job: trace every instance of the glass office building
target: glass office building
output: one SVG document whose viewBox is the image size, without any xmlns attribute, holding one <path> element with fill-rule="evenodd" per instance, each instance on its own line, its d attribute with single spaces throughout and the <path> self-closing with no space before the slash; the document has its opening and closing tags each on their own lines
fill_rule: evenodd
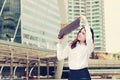
<svg viewBox="0 0 120 80">
<path fill-rule="evenodd" d="M 19 42 L 19 43 L 31 46 L 45 48 L 52 49 L 56 49 L 56 43 L 57 35 L 59 31 L 60 21 L 60 16 L 58 7 L 57 2 L 56 0 L 50 0 L 46 1 L 42 0 L 0 0 L 0 9 L 2 13 L 0 19 L 0 33 L 1 31 L 0 38 L 2 39 L 12 41 L 10 40 L 14 39 L 14 42 Z M 3 11 L 2 9 L 3 7 Z"/>
<path fill-rule="evenodd" d="M 57 1 L 51 0 L 46 1 L 42 0 L 22 0 L 21 3 L 22 4 L 21 7 L 21 22 L 22 26 L 21 24 L 22 36 L 22 42 L 23 44 L 27 44 L 32 46 L 36 46 L 50 49 L 56 49 L 56 43 L 57 35 L 59 31 L 60 19 L 59 9 L 58 8 Z"/>
<path fill-rule="evenodd" d="M 15 42 L 17 42 L 21 43 L 21 33 L 20 24 L 18 24 L 18 22 L 20 15 L 20 0 L 0 0 L 0 24 L 1 22 L 0 27 L 0 39 L 11 41 L 11 40 L 15 35 L 14 35 L 16 30 L 16 26 L 19 26 L 16 33 L 16 36 L 14 39 Z"/>
<path fill-rule="evenodd" d="M 77 18 L 81 15 L 83 15 L 87 16 L 87 18 L 89 22 L 91 27 L 93 28 L 95 37 L 94 36 L 95 42 L 95 51 L 104 51 L 106 50 L 105 39 L 105 25 L 104 21 L 105 23 L 104 16 L 104 0 L 68 0 L 68 21 L 69 23 L 76 19 Z M 72 32 L 68 37 L 68 42 L 70 42 L 75 38 L 77 33 L 79 29 L 77 30 Z M 82 22 L 81 25 L 84 25 Z"/>
</svg>

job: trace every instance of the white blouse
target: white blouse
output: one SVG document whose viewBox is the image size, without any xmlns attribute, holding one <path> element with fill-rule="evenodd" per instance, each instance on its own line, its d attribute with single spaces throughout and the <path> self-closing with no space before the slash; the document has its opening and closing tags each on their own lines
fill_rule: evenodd
<svg viewBox="0 0 120 80">
<path fill-rule="evenodd" d="M 67 45 L 63 50 L 63 48 L 62 44 L 59 44 L 58 42 L 57 47 L 57 56 L 58 60 L 62 60 L 63 59 L 68 58 L 68 64 L 70 69 L 81 69 L 87 67 L 88 67 L 88 60 L 90 55 L 94 48 L 93 40 L 92 39 L 92 35 L 90 29 L 91 28 L 87 25 L 85 26 L 86 32 L 86 46 L 85 44 L 81 44 L 77 43 L 76 47 L 72 49 L 71 50 L 71 46 L 69 45 Z"/>
</svg>

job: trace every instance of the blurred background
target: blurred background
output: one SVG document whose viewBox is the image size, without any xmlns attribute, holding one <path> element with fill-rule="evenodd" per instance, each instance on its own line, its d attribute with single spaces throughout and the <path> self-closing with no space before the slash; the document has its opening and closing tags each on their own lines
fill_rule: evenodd
<svg viewBox="0 0 120 80">
<path fill-rule="evenodd" d="M 26 79 L 24 80 L 33 79 L 51 79 L 49 78 L 56 79 L 61 78 L 63 79 L 67 79 L 68 75 L 68 70 L 67 59 L 66 59 L 64 65 L 63 63 L 59 63 L 56 58 L 56 52 L 57 36 L 59 32 L 59 30 L 76 19 L 81 15 L 85 15 L 94 31 L 95 48 L 90 57 L 89 69 L 92 77 L 92 79 L 98 80 L 101 79 L 101 80 L 105 79 L 112 79 L 110 80 L 120 79 L 120 45 L 119 28 L 120 24 L 119 23 L 120 14 L 119 7 L 119 0 L 110 0 L 112 1 L 104 0 L 45 0 L 47 1 L 41 0 L 0 0 L 0 56 L 1 54 L 0 61 L 0 78 L 3 80 L 9 79 L 11 80 L 16 79 L 16 80 L 20 79 L 21 80 Z M 81 26 L 85 26 L 84 25 L 81 21 L 80 26 L 80 27 L 72 32 L 66 37 L 65 44 L 67 44 L 71 42 L 75 38 L 77 33 Z M 57 64 L 63 65 L 65 66 L 61 67 Z"/>
</svg>

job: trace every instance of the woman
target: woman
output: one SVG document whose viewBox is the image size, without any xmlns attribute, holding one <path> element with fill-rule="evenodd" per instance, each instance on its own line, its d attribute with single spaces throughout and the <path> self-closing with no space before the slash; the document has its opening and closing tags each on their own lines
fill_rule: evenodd
<svg viewBox="0 0 120 80">
<path fill-rule="evenodd" d="M 80 18 L 79 19 L 85 23 L 85 27 L 80 29 L 80 30 L 77 34 L 77 36 L 75 40 L 70 44 L 65 47 L 63 50 L 62 45 L 63 37 L 62 39 L 58 39 L 57 50 L 57 56 L 58 60 L 62 60 L 63 59 L 68 58 L 69 70 L 70 68 L 69 76 L 69 80 L 91 80 L 90 73 L 89 75 L 88 68 L 88 60 L 90 55 L 94 48 L 94 36 L 93 31 L 90 27 L 88 22 L 85 16 L 80 16 Z"/>
</svg>

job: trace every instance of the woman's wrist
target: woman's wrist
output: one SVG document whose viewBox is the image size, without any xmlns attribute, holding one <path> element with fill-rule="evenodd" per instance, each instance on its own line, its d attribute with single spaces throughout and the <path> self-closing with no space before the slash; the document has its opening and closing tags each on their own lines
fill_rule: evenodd
<svg viewBox="0 0 120 80">
<path fill-rule="evenodd" d="M 62 44 L 62 39 L 58 39 L 58 44 Z"/>
</svg>

